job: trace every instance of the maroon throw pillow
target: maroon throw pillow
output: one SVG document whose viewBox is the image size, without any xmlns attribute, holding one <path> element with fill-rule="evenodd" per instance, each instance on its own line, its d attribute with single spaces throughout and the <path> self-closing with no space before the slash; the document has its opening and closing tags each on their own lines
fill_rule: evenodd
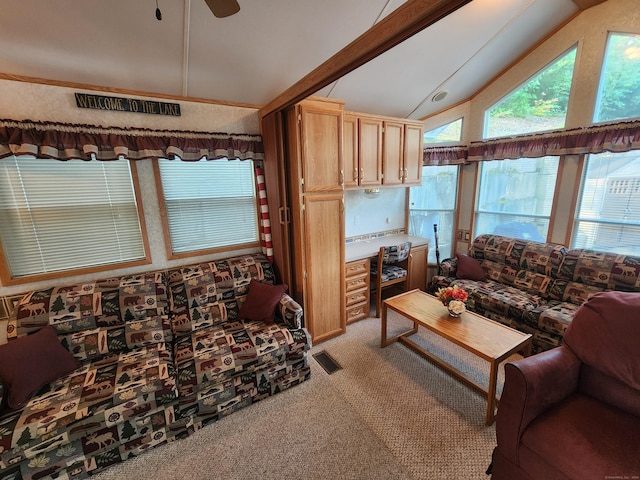
<svg viewBox="0 0 640 480">
<path fill-rule="evenodd" d="M 287 290 L 288 286 L 284 284 L 276 285 L 272 285 L 260 282 L 252 279 L 249 286 L 249 292 L 239 312 L 239 318 L 255 321 L 262 321 L 268 324 L 274 323 L 275 309 L 281 297 Z"/>
<path fill-rule="evenodd" d="M 80 364 L 60 343 L 53 327 L 49 325 L 31 335 L 22 337 L 0 346 L 0 380 L 4 385 L 7 398 L 7 404 L 10 409 L 20 409 L 27 403 L 32 395 L 43 386 L 78 368 Z"/>
<path fill-rule="evenodd" d="M 485 277 L 484 272 L 479 261 L 464 254 L 456 254 L 457 263 L 456 272 L 456 277 L 460 279 L 481 280 Z"/>
</svg>

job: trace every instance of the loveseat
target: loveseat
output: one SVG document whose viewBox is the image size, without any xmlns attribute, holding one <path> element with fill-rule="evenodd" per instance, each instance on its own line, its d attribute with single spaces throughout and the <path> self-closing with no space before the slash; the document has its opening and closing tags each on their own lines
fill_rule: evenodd
<svg viewBox="0 0 640 480">
<path fill-rule="evenodd" d="M 505 365 L 505 383 L 496 418 L 497 447 L 493 453 L 492 480 L 572 479 L 576 480 L 631 479 L 640 476 L 640 329 L 640 295 L 626 292 L 602 292 L 594 295 L 580 307 L 566 332 L 561 346 Z"/>
<path fill-rule="evenodd" d="M 595 293 L 608 290 L 640 292 L 640 257 L 629 256 L 585 249 L 571 249 L 559 244 L 543 243 L 489 234 L 484 234 L 475 238 L 467 255 L 457 254 L 455 258 L 444 260 L 441 265 L 441 274 L 432 277 L 432 288 L 436 289 L 456 284 L 467 291 L 470 297 L 469 306 L 471 310 L 516 329 L 533 335 L 533 353 L 544 351 L 561 345 L 563 335 L 580 305 Z"/>
<path fill-rule="evenodd" d="M 9 343 L 0 347 L 0 479 L 82 478 L 160 444 L 182 438 L 228 414 L 306 380 L 311 375 L 306 356 L 312 342 L 303 324 L 303 308 L 285 293 L 286 286 L 276 285 L 274 270 L 263 254 L 253 254 L 156 272 L 106 279 L 81 285 L 59 286 L 27 293 L 18 304 L 6 327 Z"/>
</svg>

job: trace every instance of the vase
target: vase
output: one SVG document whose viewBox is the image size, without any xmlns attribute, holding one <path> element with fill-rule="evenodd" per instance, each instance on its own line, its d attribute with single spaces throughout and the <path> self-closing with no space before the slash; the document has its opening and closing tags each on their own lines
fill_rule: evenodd
<svg viewBox="0 0 640 480">
<path fill-rule="evenodd" d="M 459 318 L 462 314 L 466 310 L 463 310 L 463 312 L 457 313 L 456 313 L 448 306 L 447 305 L 447 309 L 450 317 L 457 318 Z"/>
</svg>

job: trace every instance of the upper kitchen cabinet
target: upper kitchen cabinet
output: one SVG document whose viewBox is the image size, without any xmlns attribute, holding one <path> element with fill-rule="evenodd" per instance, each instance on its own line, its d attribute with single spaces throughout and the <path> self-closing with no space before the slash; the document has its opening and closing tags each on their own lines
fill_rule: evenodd
<svg viewBox="0 0 640 480">
<path fill-rule="evenodd" d="M 342 191 L 344 187 L 343 148 L 343 113 L 342 104 L 317 100 L 307 100 L 296 106 L 297 112 L 297 118 L 300 127 L 301 155 L 302 162 L 301 169 L 301 180 L 303 193 L 324 193 Z"/>
<path fill-rule="evenodd" d="M 421 183 L 423 156 L 423 124 L 418 122 L 386 120 L 384 123 L 383 142 L 383 185 L 412 185 Z"/>
<path fill-rule="evenodd" d="M 421 183 L 423 149 L 422 142 L 423 123 L 388 117 L 350 112 L 344 115 L 343 129 L 344 135 L 343 153 L 345 174 L 345 188 L 366 188 L 384 185 L 413 185 Z"/>
<path fill-rule="evenodd" d="M 350 113 L 344 115 L 343 129 L 344 133 L 344 141 L 343 150 L 345 174 L 345 188 L 379 186 L 382 182 L 382 143 L 383 121 L 377 117 Z"/>
</svg>

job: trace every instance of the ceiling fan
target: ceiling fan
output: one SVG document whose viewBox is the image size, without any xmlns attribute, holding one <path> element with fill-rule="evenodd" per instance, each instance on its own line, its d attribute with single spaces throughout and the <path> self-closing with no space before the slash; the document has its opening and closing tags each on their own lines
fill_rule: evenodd
<svg viewBox="0 0 640 480">
<path fill-rule="evenodd" d="M 237 0 L 205 0 L 207 5 L 215 17 L 219 18 L 223 18 L 234 14 L 240 11 L 240 7 Z"/>
</svg>

